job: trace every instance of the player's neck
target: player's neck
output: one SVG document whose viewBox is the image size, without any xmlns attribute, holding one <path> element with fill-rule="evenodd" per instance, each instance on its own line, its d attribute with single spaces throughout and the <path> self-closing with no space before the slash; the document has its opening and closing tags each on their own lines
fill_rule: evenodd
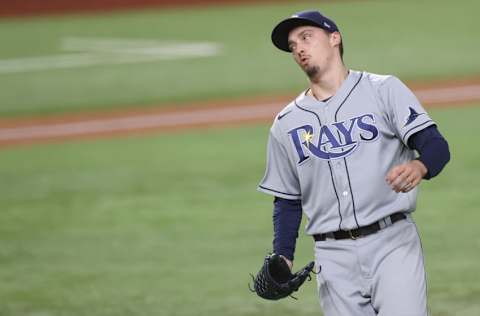
<svg viewBox="0 0 480 316">
<path fill-rule="evenodd" d="M 318 100 L 323 100 L 328 98 L 334 95 L 338 90 L 348 75 L 349 71 L 343 63 L 338 66 L 333 68 L 328 71 L 323 73 L 318 76 L 314 80 L 310 79 L 310 89 L 309 94 Z"/>
</svg>

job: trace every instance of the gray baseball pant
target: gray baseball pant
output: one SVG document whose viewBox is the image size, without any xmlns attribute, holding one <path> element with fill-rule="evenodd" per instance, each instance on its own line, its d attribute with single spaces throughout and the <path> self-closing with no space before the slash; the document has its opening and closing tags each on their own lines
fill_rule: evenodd
<svg viewBox="0 0 480 316">
<path fill-rule="evenodd" d="M 424 316 L 428 315 L 427 308 L 426 278 L 425 273 L 422 247 L 416 226 L 409 214 L 406 219 L 387 226 L 378 232 L 355 240 L 350 239 L 338 240 L 331 239 L 315 242 L 315 255 L 316 265 L 322 267 L 321 273 L 317 275 L 317 280 L 321 306 L 325 316 Z"/>
</svg>

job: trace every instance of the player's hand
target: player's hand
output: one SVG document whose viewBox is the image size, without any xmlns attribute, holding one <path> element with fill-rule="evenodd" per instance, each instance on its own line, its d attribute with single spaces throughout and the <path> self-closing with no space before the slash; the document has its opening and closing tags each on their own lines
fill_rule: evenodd
<svg viewBox="0 0 480 316">
<path fill-rule="evenodd" d="M 291 271 L 293 267 L 293 262 L 288 259 L 282 255 L 279 256 L 284 259 L 288 266 Z"/>
<path fill-rule="evenodd" d="M 413 160 L 406 163 L 393 167 L 388 173 L 386 177 L 387 182 L 395 192 L 408 192 L 417 186 L 426 174 L 427 173 L 427 169 L 423 163 L 418 160 Z"/>
</svg>

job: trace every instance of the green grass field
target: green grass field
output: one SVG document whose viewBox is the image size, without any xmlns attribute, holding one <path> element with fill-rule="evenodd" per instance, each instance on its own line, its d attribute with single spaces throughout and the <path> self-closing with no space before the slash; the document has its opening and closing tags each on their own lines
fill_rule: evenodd
<svg viewBox="0 0 480 316">
<path fill-rule="evenodd" d="M 248 272 L 257 272 L 262 256 L 271 248 L 271 198 L 254 190 L 263 173 L 268 125 L 257 125 L 240 128 L 206 130 L 194 133 L 165 134 L 119 139 L 22 147 L 2 151 L 0 158 L 0 206 L 0 315 L 150 315 L 187 316 L 320 315 L 314 282 L 310 282 L 299 294 L 300 301 L 286 300 L 275 304 L 261 300 L 247 290 Z M 475 316 L 480 314 L 480 239 L 476 223 L 480 222 L 478 190 L 480 152 L 475 145 L 480 126 L 475 123 L 480 111 L 480 106 L 468 108 L 433 110 L 432 115 L 451 145 L 452 161 L 437 179 L 422 184 L 416 216 L 423 240 L 429 284 L 429 299 L 432 316 Z M 312 241 L 302 233 L 297 251 L 297 266 L 312 258 Z"/>
<path fill-rule="evenodd" d="M 0 316 L 113 316 L 134 315 L 193 316 L 320 315 L 314 282 L 309 283 L 299 292 L 300 301 L 286 300 L 274 303 L 261 300 L 248 291 L 249 272 L 256 272 L 264 255 L 272 248 L 271 197 L 256 192 L 256 186 L 263 174 L 268 124 L 239 127 L 10 148 L 0 152 Z M 403 79 L 439 79 L 480 75 L 478 1 L 371 1 L 299 2 L 275 5 L 211 7 L 191 9 L 150 10 L 96 15 L 79 15 L 0 20 L 0 117 L 40 115 L 120 108 L 134 105 L 145 106 L 257 95 L 294 94 L 305 86 L 306 80 L 288 55 L 275 50 L 268 39 L 274 22 L 298 10 L 318 7 L 335 19 L 344 33 L 347 64 L 354 69 L 396 74 Z M 476 223 L 480 222 L 478 188 L 480 152 L 476 146 L 476 137 L 479 133 L 480 103 L 475 107 L 430 110 L 450 144 L 452 161 L 438 178 L 422 183 L 416 215 L 423 241 L 429 284 L 429 302 L 433 316 L 480 316 L 480 239 Z M 71 53 L 61 49 L 64 39 L 77 38 L 98 38 L 197 41 L 215 42 L 223 46 L 221 55 L 214 57 L 15 72 L 2 72 L 10 60 Z M 312 259 L 312 240 L 302 234 L 297 249 L 297 267 Z M 28 63 L 22 59 L 16 64 L 22 67 Z"/>
<path fill-rule="evenodd" d="M 480 24 L 476 14 L 480 9 L 480 2 L 474 0 L 446 1 L 429 0 L 423 1 L 371 1 L 318 2 L 314 1 L 264 5 L 223 6 L 189 9 L 150 10 L 107 14 L 33 18 L 29 19 L 5 19 L 0 21 L 0 87 L 0 116 L 16 116 L 126 107 L 140 105 L 147 106 L 257 95 L 294 94 L 305 85 L 306 80 L 289 55 L 276 50 L 270 42 L 270 32 L 276 22 L 294 12 L 307 8 L 318 8 L 336 19 L 344 35 L 346 64 L 355 69 L 384 73 L 393 73 L 404 79 L 438 79 L 449 77 L 477 75 L 480 71 L 478 31 Z M 137 63 L 92 65 L 87 67 L 35 70 L 9 73 L 2 72 L 2 62 L 18 58 L 37 57 L 76 53 L 62 50 L 62 43 L 72 37 L 77 38 L 176 41 L 207 41 L 222 45 L 221 55 L 214 57 L 197 58 Z M 19 63 L 24 66 L 27 62 L 22 59 Z"/>
</svg>

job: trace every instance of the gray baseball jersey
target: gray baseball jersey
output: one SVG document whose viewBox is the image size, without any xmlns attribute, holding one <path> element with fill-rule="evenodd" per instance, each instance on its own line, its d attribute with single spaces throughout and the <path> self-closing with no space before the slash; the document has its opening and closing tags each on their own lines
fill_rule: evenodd
<svg viewBox="0 0 480 316">
<path fill-rule="evenodd" d="M 415 158 L 415 152 L 408 147 L 408 140 L 411 135 L 435 123 L 428 115 L 412 92 L 398 78 L 350 70 L 349 74 L 335 95 L 326 102 L 319 101 L 309 96 L 304 92 L 282 110 L 276 117 L 270 131 L 267 152 L 267 162 L 265 175 L 258 188 L 260 191 L 286 199 L 301 199 L 304 212 L 308 220 L 305 232 L 310 235 L 335 231 L 353 229 L 370 224 L 396 212 L 412 212 L 416 208 L 417 188 L 407 193 L 395 193 L 385 181 L 388 171 L 395 166 Z"/>
</svg>

